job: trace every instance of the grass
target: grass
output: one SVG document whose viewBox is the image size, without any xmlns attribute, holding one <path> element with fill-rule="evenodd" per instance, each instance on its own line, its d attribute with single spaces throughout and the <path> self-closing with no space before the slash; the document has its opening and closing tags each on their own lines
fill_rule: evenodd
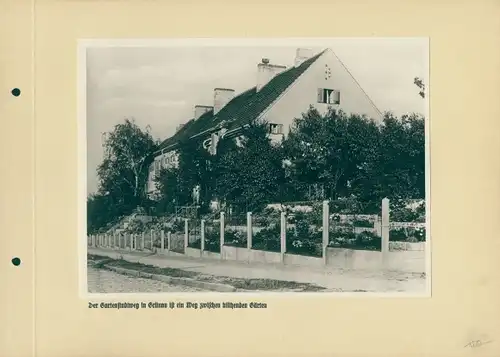
<svg viewBox="0 0 500 357">
<path fill-rule="evenodd" d="M 323 287 L 308 283 L 302 283 L 290 281 L 267 279 L 248 279 L 209 275 L 191 271 L 187 271 L 175 268 L 162 268 L 140 263 L 130 262 L 123 259 L 112 259 L 106 256 L 92 255 L 88 254 L 88 263 L 92 262 L 92 267 L 100 269 L 105 269 L 108 267 L 118 267 L 133 270 L 139 270 L 146 273 L 173 277 L 188 278 L 204 281 L 229 285 L 241 290 L 265 291 L 288 290 L 311 292 L 325 290 Z"/>
</svg>

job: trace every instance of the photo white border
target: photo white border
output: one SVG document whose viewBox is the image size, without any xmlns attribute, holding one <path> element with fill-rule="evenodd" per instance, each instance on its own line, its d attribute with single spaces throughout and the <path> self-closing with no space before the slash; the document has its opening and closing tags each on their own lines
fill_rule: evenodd
<svg viewBox="0 0 500 357">
<path fill-rule="evenodd" d="M 99 300 L 103 302 L 114 301 L 141 302 L 159 301 L 169 299 L 198 299 L 212 297 L 217 301 L 242 299 L 256 301 L 261 301 L 267 297 L 273 297 L 302 298 L 306 297 L 365 298 L 432 298 L 432 247 L 430 229 L 430 182 L 430 127 L 429 123 L 430 107 L 430 70 L 429 66 L 430 44 L 430 37 L 344 37 L 310 38 L 187 38 L 165 39 L 79 39 L 77 45 L 77 100 L 78 156 L 78 235 L 79 295 L 81 299 L 90 300 Z M 87 87 L 87 48 L 120 47 L 147 48 L 172 47 L 222 47 L 226 46 L 239 47 L 319 47 L 332 48 L 332 42 L 360 40 L 418 40 L 426 42 L 424 56 L 427 78 L 424 77 L 425 89 L 425 164 L 426 246 L 425 250 L 426 268 L 426 289 L 422 293 L 392 292 L 257 292 L 240 292 L 228 293 L 212 292 L 130 293 L 88 293 L 87 260 L 87 211 L 86 207 L 87 193 L 87 143 L 86 139 Z"/>
</svg>

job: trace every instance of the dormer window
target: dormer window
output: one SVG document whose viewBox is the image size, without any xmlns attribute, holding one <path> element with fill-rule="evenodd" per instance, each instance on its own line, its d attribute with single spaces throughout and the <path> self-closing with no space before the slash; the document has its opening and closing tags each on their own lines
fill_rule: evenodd
<svg viewBox="0 0 500 357">
<path fill-rule="evenodd" d="M 278 134 L 283 134 L 283 124 L 269 124 L 269 133 L 271 134 L 280 135 Z"/>
<path fill-rule="evenodd" d="M 340 104 L 340 91 L 331 89 L 318 88 L 318 103 L 330 104 L 331 105 L 336 105 Z"/>
</svg>

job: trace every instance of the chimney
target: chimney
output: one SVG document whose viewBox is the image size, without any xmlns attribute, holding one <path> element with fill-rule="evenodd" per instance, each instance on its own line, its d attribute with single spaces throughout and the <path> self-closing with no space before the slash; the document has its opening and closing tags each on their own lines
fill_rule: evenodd
<svg viewBox="0 0 500 357">
<path fill-rule="evenodd" d="M 263 58 L 261 63 L 258 64 L 257 78 L 257 82 L 256 89 L 258 91 L 263 87 L 277 75 L 286 70 L 286 66 L 278 65 L 274 65 L 269 63 L 269 59 Z"/>
<path fill-rule="evenodd" d="M 194 110 L 194 120 L 196 120 L 208 111 L 213 110 L 213 107 L 211 106 L 199 105 L 195 105 Z"/>
<path fill-rule="evenodd" d="M 214 91 L 214 115 L 218 113 L 225 105 L 233 99 L 235 93 L 234 89 L 219 88 L 215 88 Z"/>
<path fill-rule="evenodd" d="M 302 63 L 312 57 L 313 57 L 313 53 L 312 49 L 304 48 L 299 48 L 296 50 L 295 67 L 296 67 L 300 66 Z"/>
</svg>

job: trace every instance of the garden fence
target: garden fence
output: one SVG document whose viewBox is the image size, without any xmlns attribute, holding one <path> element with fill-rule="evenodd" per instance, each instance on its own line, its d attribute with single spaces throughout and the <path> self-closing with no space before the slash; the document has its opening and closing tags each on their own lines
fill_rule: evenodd
<svg viewBox="0 0 500 357">
<path fill-rule="evenodd" d="M 177 219 L 166 229 L 153 229 L 139 233 L 111 233 L 90 235 L 87 240 L 88 246 L 134 251 L 172 252 L 186 254 L 188 248 L 198 249 L 202 257 L 204 252 L 219 253 L 221 259 L 225 259 L 223 254 L 224 246 L 247 250 L 249 258 L 252 251 L 261 251 L 280 254 L 282 262 L 285 253 L 326 259 L 328 248 L 342 248 L 356 250 L 370 250 L 384 253 L 390 250 L 408 250 L 408 244 L 425 242 L 425 214 L 417 214 L 405 212 L 405 207 L 397 206 L 393 217 L 409 220 L 405 222 L 390 221 L 389 200 L 385 198 L 382 202 L 380 215 L 367 211 L 346 200 L 326 201 L 311 205 L 310 209 L 294 211 L 270 211 L 263 214 L 229 215 L 221 212 L 219 217 L 211 217 L 207 219 Z"/>
</svg>

